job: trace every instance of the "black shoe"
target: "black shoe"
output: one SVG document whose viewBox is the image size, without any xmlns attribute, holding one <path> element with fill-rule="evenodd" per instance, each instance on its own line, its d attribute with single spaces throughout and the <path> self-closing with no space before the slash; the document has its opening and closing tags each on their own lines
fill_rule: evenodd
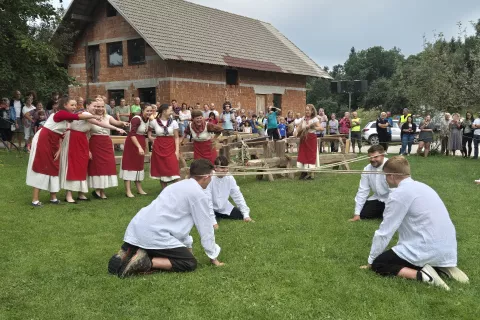
<svg viewBox="0 0 480 320">
<path fill-rule="evenodd" d="M 314 178 L 310 175 L 309 175 L 303 180 L 314 180 Z"/>
<path fill-rule="evenodd" d="M 92 193 L 91 193 L 94 198 L 98 199 L 102 199 L 102 197 L 97 194 L 95 190 L 93 190 Z"/>
<path fill-rule="evenodd" d="M 299 178 L 299 180 L 304 180 L 306 178 L 307 174 L 306 172 L 301 172 L 301 174 Z"/>
<path fill-rule="evenodd" d="M 109 261 L 108 266 L 108 272 L 113 275 L 119 275 L 121 269 L 122 270 L 126 266 L 132 257 L 134 253 L 134 251 L 130 248 L 126 251 L 122 249 L 117 253 L 118 254 L 113 255 Z"/>
<path fill-rule="evenodd" d="M 124 278 L 133 275 L 150 271 L 152 264 L 151 260 L 148 255 L 146 251 L 142 249 L 138 249 L 136 253 L 124 268 L 119 271 L 119 277 Z"/>
<path fill-rule="evenodd" d="M 75 200 L 80 201 L 90 201 L 90 199 L 89 198 L 81 199 L 83 198 L 78 198 Z"/>
</svg>

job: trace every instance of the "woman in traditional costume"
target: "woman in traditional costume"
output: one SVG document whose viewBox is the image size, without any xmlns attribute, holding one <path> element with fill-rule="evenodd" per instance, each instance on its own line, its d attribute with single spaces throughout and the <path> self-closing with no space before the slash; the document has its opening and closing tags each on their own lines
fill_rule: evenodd
<svg viewBox="0 0 480 320">
<path fill-rule="evenodd" d="M 109 129 L 93 124 L 92 123 L 90 132 L 89 147 L 91 155 L 91 158 L 88 165 L 88 187 L 93 188 L 92 195 L 94 198 L 101 199 L 107 199 L 105 193 L 105 189 L 118 186 L 115 155 Z M 97 103 L 94 108 L 94 114 L 101 117 L 100 122 L 105 125 L 122 126 L 128 126 L 128 123 L 116 120 L 111 116 L 106 113 L 104 103 Z"/>
<path fill-rule="evenodd" d="M 126 139 L 125 143 L 120 172 L 120 178 L 124 180 L 125 188 L 127 197 L 132 198 L 134 197 L 131 191 L 131 181 L 134 181 L 137 189 L 137 192 L 142 195 L 146 195 L 147 193 L 143 191 L 141 183 L 144 178 L 144 162 L 146 146 L 146 141 L 145 137 L 147 134 L 149 126 L 149 119 L 153 111 L 152 106 L 148 105 L 143 108 L 140 115 L 137 115 L 132 118 L 130 124 L 130 130 Z"/>
<path fill-rule="evenodd" d="M 297 162 L 297 167 L 301 169 L 312 169 L 319 166 L 319 157 L 316 131 L 324 131 L 325 129 L 321 124 L 319 120 L 316 116 L 316 110 L 313 105 L 307 105 L 304 118 L 297 126 L 296 131 L 297 135 L 300 139 Z M 307 172 L 302 172 L 300 176 L 300 180 L 311 180 L 313 179 L 312 175 Z"/>
<path fill-rule="evenodd" d="M 85 195 L 88 191 L 87 175 L 89 160 L 91 156 L 87 134 L 91 129 L 93 125 L 104 127 L 108 129 L 115 130 L 123 134 L 124 131 L 109 124 L 100 122 L 95 119 L 81 120 L 71 122 L 69 130 L 65 134 L 62 144 L 60 160 L 60 187 L 66 191 L 65 201 L 69 203 L 77 203 L 73 198 L 72 191 L 78 192 L 77 200 L 84 201 L 89 200 Z M 80 114 L 92 114 L 96 105 L 105 105 L 102 99 L 88 101 L 88 112 L 83 112 Z"/>
<path fill-rule="evenodd" d="M 167 183 L 180 179 L 179 160 L 180 155 L 179 150 L 180 141 L 179 138 L 179 124 L 171 116 L 173 113 L 173 107 L 167 104 L 162 104 L 158 109 L 158 114 L 157 119 L 150 121 L 150 129 L 148 133 L 148 137 L 153 144 L 153 147 L 150 162 L 150 174 L 151 178 L 160 180 L 163 189 L 169 184 Z M 152 131 L 156 134 L 156 138 L 154 140 L 152 136 Z"/>
<path fill-rule="evenodd" d="M 193 141 L 194 151 L 194 159 L 205 159 L 210 160 L 213 165 L 217 155 L 217 150 L 215 149 L 214 138 L 211 134 L 215 134 L 215 138 L 219 136 L 223 130 L 221 126 L 206 122 L 201 111 L 197 110 L 192 110 L 192 121 L 189 126 L 185 130 L 182 145 L 186 136 L 190 135 Z"/>
<path fill-rule="evenodd" d="M 98 117 L 88 113 L 82 114 L 76 114 L 72 113 L 76 110 L 76 101 L 68 97 L 63 97 L 59 103 L 59 111 L 49 117 L 42 128 L 36 133 L 32 141 L 32 146 L 27 171 L 26 184 L 33 187 L 32 206 L 39 207 L 43 205 L 39 200 L 39 194 L 40 190 L 45 190 L 50 192 L 50 203 L 55 204 L 60 203 L 55 194 L 60 190 L 59 169 L 59 165 L 60 149 L 62 137 L 67 130 L 68 125 L 68 121 L 93 119 Z"/>
</svg>

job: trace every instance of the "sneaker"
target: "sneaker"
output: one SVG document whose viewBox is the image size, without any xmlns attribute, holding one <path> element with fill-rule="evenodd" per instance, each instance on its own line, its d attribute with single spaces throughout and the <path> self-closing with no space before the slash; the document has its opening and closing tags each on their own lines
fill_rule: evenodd
<svg viewBox="0 0 480 320">
<path fill-rule="evenodd" d="M 448 286 L 441 278 L 432 266 L 431 266 L 427 264 L 419 271 L 421 274 L 421 281 L 429 284 L 441 287 L 446 290 L 451 290 Z"/>
<path fill-rule="evenodd" d="M 132 257 L 133 255 L 133 249 L 132 251 L 130 247 L 127 251 L 120 249 L 118 253 L 112 256 L 108 264 L 108 272 L 111 274 L 115 275 L 119 275 L 120 270 L 126 266 Z"/>
<path fill-rule="evenodd" d="M 43 204 L 42 203 L 38 201 L 38 202 L 35 203 L 33 202 L 30 204 L 34 207 L 43 207 Z"/>
<path fill-rule="evenodd" d="M 457 267 L 438 267 L 434 269 L 436 269 L 440 275 L 444 275 L 445 277 L 450 278 L 462 283 L 469 283 L 469 279 L 467 275 L 461 270 Z"/>
<path fill-rule="evenodd" d="M 136 253 L 128 263 L 123 270 L 120 270 L 119 275 L 120 278 L 124 278 L 135 274 L 149 272 L 152 266 L 152 263 L 146 251 L 142 249 L 138 249 Z"/>
</svg>

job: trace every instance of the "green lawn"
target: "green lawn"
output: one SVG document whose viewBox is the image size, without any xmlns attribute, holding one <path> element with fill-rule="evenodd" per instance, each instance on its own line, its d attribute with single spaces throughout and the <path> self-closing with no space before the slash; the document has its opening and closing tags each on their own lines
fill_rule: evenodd
<svg viewBox="0 0 480 320">
<path fill-rule="evenodd" d="M 159 190 L 158 182 L 147 180 L 144 185 L 149 195 L 131 200 L 124 196 L 123 187 L 108 191 L 109 200 L 62 206 L 47 205 L 39 210 L 29 207 L 31 191 L 25 184 L 25 170 L 28 160 L 27 155 L 0 151 L 0 165 L 2 176 L 1 188 L 0 240 L 2 247 L 2 263 L 0 285 L 0 319 L 403 319 L 480 319 L 479 212 L 477 198 L 479 189 L 472 181 L 480 177 L 479 162 L 458 158 L 432 157 L 427 159 L 411 157 L 414 178 L 433 186 L 446 203 L 458 234 L 459 265 L 471 279 L 470 286 L 448 281 L 450 292 L 412 281 L 380 277 L 369 271 L 358 269 L 366 262 L 373 234 L 379 221 L 352 223 L 346 221 L 353 213 L 354 199 L 359 179 L 358 175 L 318 175 L 315 181 L 302 182 L 289 180 L 257 181 L 252 177 L 236 179 L 241 187 L 256 223 L 221 221 L 216 241 L 222 248 L 220 259 L 227 264 L 222 269 L 210 266 L 194 231 L 194 252 L 199 260 L 199 267 L 195 272 L 186 274 L 163 273 L 122 280 L 107 274 L 107 263 L 111 255 L 119 249 L 126 226 L 138 210 L 154 199 Z M 360 170 L 367 162 L 363 162 L 353 167 Z M 48 194 L 42 193 L 42 200 L 48 203 Z"/>
</svg>

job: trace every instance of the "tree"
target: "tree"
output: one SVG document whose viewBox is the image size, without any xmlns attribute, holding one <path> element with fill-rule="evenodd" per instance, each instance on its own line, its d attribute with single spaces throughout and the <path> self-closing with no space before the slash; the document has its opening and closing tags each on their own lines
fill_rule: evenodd
<svg viewBox="0 0 480 320">
<path fill-rule="evenodd" d="M 18 89 L 24 92 L 28 90 L 35 90 L 40 98 L 46 98 L 53 91 L 65 90 L 73 81 L 68 75 L 60 59 L 66 54 L 65 50 L 68 46 L 64 37 L 68 32 L 57 39 L 62 41 L 51 41 L 51 37 L 59 24 L 62 11 L 56 9 L 46 0 L 5 0 L 0 2 L 0 49 L 0 72 L 2 79 L 0 86 L 0 94 L 9 97 L 14 90 Z"/>
</svg>

